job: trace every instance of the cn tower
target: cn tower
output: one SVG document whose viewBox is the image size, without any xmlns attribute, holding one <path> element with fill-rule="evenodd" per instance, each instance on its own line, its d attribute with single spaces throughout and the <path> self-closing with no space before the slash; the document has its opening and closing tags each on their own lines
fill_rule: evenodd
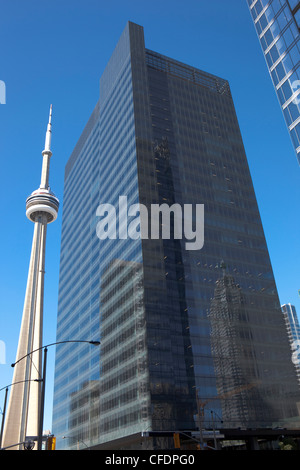
<svg viewBox="0 0 300 470">
<path fill-rule="evenodd" d="M 38 435 L 38 427 L 41 395 L 42 357 L 42 350 L 35 351 L 42 347 L 43 325 L 43 309 L 44 287 L 46 234 L 48 224 L 56 220 L 59 206 L 59 201 L 51 191 L 49 185 L 49 170 L 52 153 L 50 149 L 51 145 L 51 128 L 52 108 L 51 104 L 45 142 L 45 147 L 42 152 L 43 160 L 40 187 L 29 196 L 26 201 L 26 215 L 34 224 L 34 229 L 31 253 L 24 304 L 16 361 L 22 358 L 14 367 L 13 383 L 10 394 L 5 423 L 2 447 L 8 447 L 13 450 L 22 449 L 27 436 L 33 437 Z"/>
</svg>

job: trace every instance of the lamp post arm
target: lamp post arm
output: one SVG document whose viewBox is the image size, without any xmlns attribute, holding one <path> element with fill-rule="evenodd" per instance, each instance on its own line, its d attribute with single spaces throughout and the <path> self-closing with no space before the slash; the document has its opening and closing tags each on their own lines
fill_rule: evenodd
<svg viewBox="0 0 300 470">
<path fill-rule="evenodd" d="M 69 343 L 88 343 L 94 345 L 100 345 L 100 342 L 91 340 L 92 341 L 86 340 L 65 340 L 67 341 L 63 341 L 51 343 L 40 347 L 30 352 L 24 356 L 20 358 L 15 362 L 11 364 L 11 367 L 15 367 L 16 364 L 28 356 L 42 349 L 47 348 L 51 346 L 60 344 Z"/>
<path fill-rule="evenodd" d="M 38 382 L 42 382 L 43 379 L 27 379 L 29 380 L 24 380 L 15 382 L 8 385 L 0 389 L 0 393 L 3 389 L 4 390 L 14 385 L 16 385 L 20 383 L 28 382 L 33 381 Z"/>
</svg>

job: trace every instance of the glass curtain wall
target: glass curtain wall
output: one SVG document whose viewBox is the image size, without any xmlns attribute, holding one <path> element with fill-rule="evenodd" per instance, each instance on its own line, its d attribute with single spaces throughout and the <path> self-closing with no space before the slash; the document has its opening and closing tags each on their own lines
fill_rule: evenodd
<svg viewBox="0 0 300 470">
<path fill-rule="evenodd" d="M 127 217 L 123 220 L 120 198 L 126 197 L 127 208 L 139 202 L 136 147 L 136 138 L 133 94 L 130 31 L 127 26 L 100 81 L 100 100 L 101 104 L 100 127 L 100 177 L 101 183 L 99 197 L 100 203 L 108 203 L 115 207 L 118 220 L 116 226 L 117 232 L 116 237 L 99 240 L 100 286 L 101 363 L 99 443 L 108 441 L 140 432 L 149 427 L 148 416 L 148 385 L 146 361 L 143 280 L 143 264 L 141 239 L 133 239 L 128 236 Z"/>
<path fill-rule="evenodd" d="M 146 317 L 148 321 L 148 350 L 153 429 L 163 429 L 167 425 L 187 428 L 211 427 L 211 412 L 218 416 L 215 425 L 229 428 L 244 427 L 265 427 L 298 414 L 295 401 L 299 392 L 265 239 L 244 149 L 229 86 L 227 81 L 146 49 L 146 58 L 153 147 L 152 157 L 155 163 L 153 186 L 160 204 L 205 204 L 205 241 L 202 250 L 186 250 L 183 241 L 161 240 L 161 253 L 154 258 L 150 240 L 143 244 L 144 264 L 150 257 L 157 263 L 153 273 L 160 272 L 163 282 L 156 286 L 144 283 L 149 298 L 156 299 L 161 291 L 160 302 L 146 304 Z M 159 413 L 155 414 L 157 400 L 162 408 Z M 288 388 L 283 384 L 290 380 Z M 159 265 L 159 256 L 164 265 Z"/>
<path fill-rule="evenodd" d="M 57 331 L 57 341 L 82 340 L 90 340 L 99 339 L 99 252 L 95 232 L 94 216 L 99 199 L 99 104 L 97 104 L 66 166 L 62 226 Z M 56 346 L 56 356 L 53 413 L 53 428 L 57 437 L 58 448 L 84 446 L 93 441 L 98 434 L 99 406 L 99 349 L 83 343 L 67 343 Z"/>
<path fill-rule="evenodd" d="M 229 85 L 225 80 L 145 48 L 143 27 L 128 23 L 100 80 L 100 99 L 66 166 L 60 273 L 57 340 L 100 339 L 101 347 L 97 350 L 84 345 L 61 345 L 57 350 L 55 377 L 53 429 L 59 448 L 92 445 L 113 446 L 117 439 L 121 448 L 141 448 L 141 433 L 151 431 L 158 433 L 148 445 L 157 448 L 169 448 L 162 436 L 163 431 L 212 429 L 212 412 L 215 427 L 250 428 L 294 425 L 298 418 L 299 389 L 258 208 Z M 151 213 L 154 204 L 169 206 L 190 204 L 194 211 L 190 220 L 195 231 L 197 203 L 204 206 L 204 244 L 201 249 L 187 250 L 185 236 L 180 240 L 174 236 L 174 223 L 170 223 L 170 237 L 161 237 L 165 222 L 161 217 L 159 237 L 151 237 Z M 144 204 L 149 216 L 147 237 L 127 236 L 133 215 L 128 209 L 137 208 L 137 204 Z"/>
<path fill-rule="evenodd" d="M 247 0 L 253 20 L 267 64 L 272 79 L 296 153 L 300 165 L 300 72 L 299 68 L 300 64 L 300 36 L 299 32 L 300 24 L 300 2 L 295 0 Z"/>
</svg>

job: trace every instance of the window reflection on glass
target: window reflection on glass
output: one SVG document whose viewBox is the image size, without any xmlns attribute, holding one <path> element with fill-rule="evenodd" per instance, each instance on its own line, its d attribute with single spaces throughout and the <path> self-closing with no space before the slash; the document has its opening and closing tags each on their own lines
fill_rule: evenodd
<svg viewBox="0 0 300 470">
<path fill-rule="evenodd" d="M 274 21 L 274 22 L 270 27 L 270 29 L 272 33 L 274 38 L 279 35 L 280 31 L 279 27 L 276 21 Z"/>
<path fill-rule="evenodd" d="M 258 0 L 254 6 L 252 10 L 254 16 L 254 13 L 257 17 L 260 14 L 263 8 L 261 4 L 260 0 Z"/>
<path fill-rule="evenodd" d="M 286 42 L 286 47 L 289 47 L 293 41 L 294 39 L 294 38 L 290 29 L 289 27 L 285 32 L 283 36 L 284 38 L 285 44 Z"/>
<path fill-rule="evenodd" d="M 288 0 L 289 5 L 292 10 L 300 3 L 299 0 Z"/>
<path fill-rule="evenodd" d="M 280 38 L 276 43 L 276 45 L 275 45 L 277 49 L 279 55 L 281 55 L 286 49 L 285 43 L 283 39 L 284 38 Z M 276 59 L 277 60 L 276 58 L 274 61 L 274 63 Z"/>
<path fill-rule="evenodd" d="M 292 139 L 295 147 L 296 149 L 300 144 L 300 124 L 298 124 L 293 130 L 292 128 L 291 135 Z"/>
<path fill-rule="evenodd" d="M 287 24 L 290 18 L 289 18 L 286 13 L 289 11 L 287 8 L 278 16 L 277 20 L 280 30 L 283 30 L 284 28 Z"/>
<path fill-rule="evenodd" d="M 300 56 L 299 51 L 297 43 L 291 50 L 289 53 L 292 61 L 295 66 L 299 61 Z"/>
<path fill-rule="evenodd" d="M 299 104 L 297 104 L 297 101 L 289 104 L 290 105 L 286 107 L 284 111 L 284 115 L 288 125 L 290 125 L 295 121 L 299 118 L 300 114 Z"/>
<path fill-rule="evenodd" d="M 265 15 L 266 14 L 263 14 L 260 19 L 259 21 L 261 28 L 262 31 L 267 27 L 268 23 L 267 19 Z"/>
<path fill-rule="evenodd" d="M 265 15 L 268 21 L 271 21 L 274 17 L 274 13 L 272 8 L 271 7 L 270 5 L 265 12 Z"/>
<path fill-rule="evenodd" d="M 299 28 L 300 26 L 300 9 L 299 9 L 294 16 L 295 19 L 298 26 Z"/>
<path fill-rule="evenodd" d="M 273 8 L 275 14 L 279 11 L 282 6 L 279 0 L 273 0 L 272 4 L 272 8 Z"/>
<path fill-rule="evenodd" d="M 287 55 L 282 59 L 282 63 L 286 73 L 287 73 L 292 69 L 293 65 L 292 61 L 289 55 Z"/>
</svg>

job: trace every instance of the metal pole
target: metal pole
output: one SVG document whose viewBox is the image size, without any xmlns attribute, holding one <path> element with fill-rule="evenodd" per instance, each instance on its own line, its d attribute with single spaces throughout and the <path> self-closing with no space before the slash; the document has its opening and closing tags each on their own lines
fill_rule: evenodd
<svg viewBox="0 0 300 470">
<path fill-rule="evenodd" d="M 0 437 L 0 450 L 2 446 L 2 441 L 4 425 L 5 419 L 6 409 L 7 397 L 8 391 L 8 387 L 6 387 L 4 403 L 3 411 L 2 416 L 1 432 Z"/>
<path fill-rule="evenodd" d="M 215 449 L 217 449 L 217 443 L 216 438 L 215 427 L 213 414 L 214 414 L 213 410 L 211 410 L 211 414 L 212 420 L 213 429 L 214 443 Z"/>
<path fill-rule="evenodd" d="M 200 405 L 200 401 L 198 395 L 197 389 L 195 389 L 196 395 L 196 399 L 198 414 L 198 422 L 200 437 L 200 446 L 202 450 L 204 447 L 203 433 L 202 426 L 204 407 L 202 403 Z"/>
<path fill-rule="evenodd" d="M 43 427 L 44 411 L 45 393 L 46 373 L 47 353 L 48 349 L 45 346 L 44 353 L 43 376 L 41 393 L 40 414 L 39 419 L 38 440 L 38 450 L 42 450 Z"/>
</svg>

